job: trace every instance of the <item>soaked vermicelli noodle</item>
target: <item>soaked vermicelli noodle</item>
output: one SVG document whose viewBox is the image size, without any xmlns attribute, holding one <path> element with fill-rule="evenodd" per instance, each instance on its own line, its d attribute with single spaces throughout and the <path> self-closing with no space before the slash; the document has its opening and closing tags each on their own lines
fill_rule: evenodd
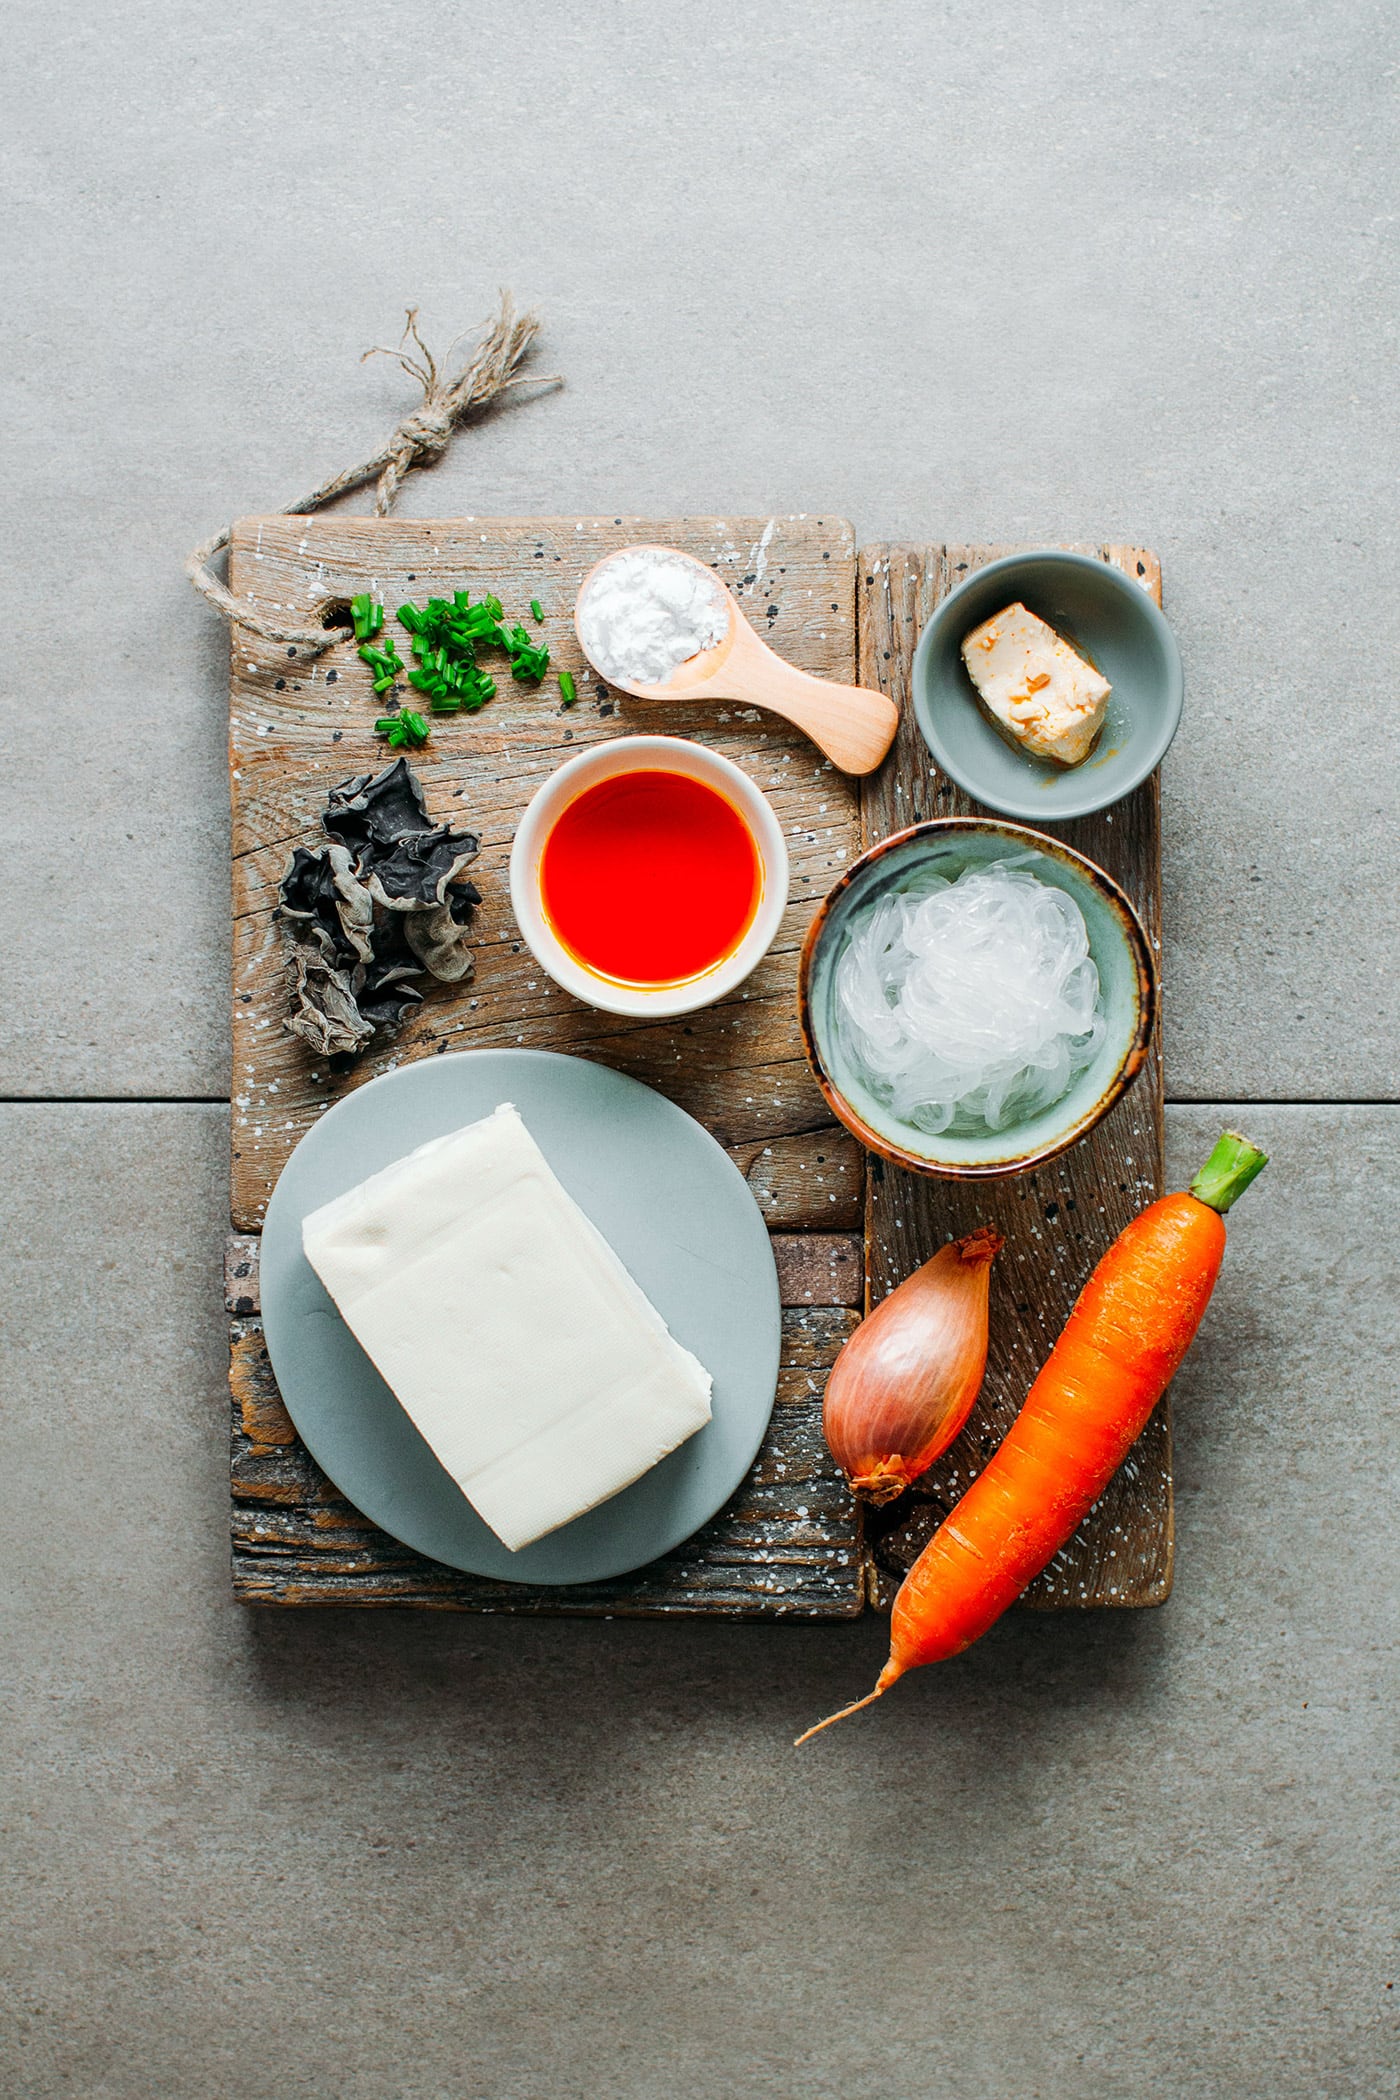
<svg viewBox="0 0 1400 2100">
<path fill-rule="evenodd" d="M 903 891 L 886 893 L 855 925 L 836 970 L 837 1024 L 847 1050 L 875 1097 L 902 1119 L 931 1134 L 1003 1130 L 1056 1103 L 1093 1059 L 1106 1031 L 1099 1010 L 1099 982 L 1082 913 L 1070 896 L 1008 859 L 964 871 L 955 881 L 925 876 Z"/>
</svg>

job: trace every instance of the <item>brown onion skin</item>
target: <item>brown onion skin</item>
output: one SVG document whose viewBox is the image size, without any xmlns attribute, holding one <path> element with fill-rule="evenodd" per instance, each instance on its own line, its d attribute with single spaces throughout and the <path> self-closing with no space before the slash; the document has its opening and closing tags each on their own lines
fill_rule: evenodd
<svg viewBox="0 0 1400 2100">
<path fill-rule="evenodd" d="M 990 1266 L 1003 1243 L 1001 1234 L 985 1227 L 947 1245 L 892 1292 L 857 1329 L 842 1350 L 828 1380 L 822 1419 L 827 1443 L 854 1490 L 876 1504 L 893 1499 L 922 1474 L 953 1442 L 965 1423 L 982 1384 L 987 1356 Z"/>
</svg>

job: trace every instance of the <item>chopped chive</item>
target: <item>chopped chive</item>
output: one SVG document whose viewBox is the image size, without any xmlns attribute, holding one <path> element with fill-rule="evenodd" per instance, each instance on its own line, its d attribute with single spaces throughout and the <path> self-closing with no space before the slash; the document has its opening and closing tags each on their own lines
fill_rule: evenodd
<svg viewBox="0 0 1400 2100">
<path fill-rule="evenodd" d="M 360 650 L 374 672 L 376 692 L 389 689 L 395 677 L 404 675 L 415 690 L 425 695 L 433 713 L 477 712 L 496 695 L 497 685 L 478 660 L 481 648 L 497 648 L 507 656 L 514 682 L 539 686 L 550 665 L 548 645 L 534 642 L 520 621 L 504 627 L 501 599 L 487 592 L 474 604 L 467 589 L 457 589 L 450 597 L 434 596 L 421 607 L 408 602 L 399 607 L 397 619 L 410 636 L 413 667 L 407 672 L 391 641 L 383 651 Z M 535 597 L 529 607 L 537 622 L 544 623 L 543 604 Z"/>
<path fill-rule="evenodd" d="M 563 705 L 567 707 L 574 705 L 577 699 L 577 690 L 574 675 L 566 669 L 559 672 L 559 687 Z"/>
<path fill-rule="evenodd" d="M 391 638 L 386 648 L 379 649 L 367 642 L 361 643 L 358 652 L 360 657 L 371 668 L 373 690 L 377 697 L 392 689 L 396 678 L 405 669 Z"/>
<path fill-rule="evenodd" d="M 376 733 L 384 735 L 391 748 L 416 748 L 427 741 L 431 733 L 429 725 L 420 714 L 409 710 L 379 718 L 374 725 Z"/>
<path fill-rule="evenodd" d="M 383 629 L 384 607 L 368 593 L 354 595 L 350 602 L 350 610 L 355 638 L 362 643 L 372 640 Z"/>
</svg>

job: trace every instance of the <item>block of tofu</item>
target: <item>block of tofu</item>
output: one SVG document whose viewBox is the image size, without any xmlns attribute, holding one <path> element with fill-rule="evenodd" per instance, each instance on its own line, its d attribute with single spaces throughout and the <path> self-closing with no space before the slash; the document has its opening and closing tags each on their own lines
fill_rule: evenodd
<svg viewBox="0 0 1400 2100">
<path fill-rule="evenodd" d="M 307 1216 L 302 1229 L 303 1250 L 350 1328 L 431 1448 L 487 1524 L 515 1551 L 617 1494 L 710 1420 L 711 1376 L 678 1342 L 608 1244 L 559 1182 L 512 1104 L 475 1123 L 429 1143 Z"/>
<path fill-rule="evenodd" d="M 961 645 L 964 664 L 986 708 L 1002 731 L 1035 756 L 1069 768 L 1085 759 L 1102 723 L 1112 686 L 1052 628 L 1021 603 L 1011 604 L 968 634 Z"/>
</svg>

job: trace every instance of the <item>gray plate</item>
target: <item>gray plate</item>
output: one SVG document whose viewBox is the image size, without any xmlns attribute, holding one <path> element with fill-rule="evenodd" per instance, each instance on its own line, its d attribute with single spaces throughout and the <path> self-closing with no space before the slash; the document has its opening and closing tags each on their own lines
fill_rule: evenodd
<svg viewBox="0 0 1400 2100">
<path fill-rule="evenodd" d="M 1157 767 L 1176 733 L 1182 711 L 1184 683 L 1180 653 L 1167 620 L 1141 583 L 1097 558 L 1051 549 L 1005 557 L 975 571 L 939 605 L 917 643 L 912 674 L 913 701 L 918 725 L 937 763 L 958 785 L 986 807 L 1033 824 L 1059 822 L 1107 807 L 1139 785 Z M 961 643 L 983 620 L 1019 600 L 1095 664 L 1113 688 L 1097 744 L 1082 765 L 1067 770 L 1030 756 L 1003 737 L 984 712 L 962 660 Z"/>
<path fill-rule="evenodd" d="M 715 1514 L 742 1481 L 761 1444 L 773 1407 L 780 1350 L 780 1301 L 772 1249 L 759 1209 L 744 1179 L 709 1132 L 672 1102 L 633 1079 L 575 1057 L 529 1050 L 482 1050 L 425 1059 L 384 1075 L 338 1102 L 302 1138 L 279 1179 L 266 1217 L 261 1260 L 263 1316 L 270 1357 L 288 1411 L 308 1449 L 344 1495 L 383 1529 L 422 1554 L 482 1577 L 548 1584 L 592 1582 L 623 1574 L 673 1549 Z M 564 1186 L 598 1227 L 681 1343 L 693 1351 L 714 1377 L 712 1421 L 619 1496 L 518 1553 L 505 1548 L 446 1473 L 348 1330 L 301 1250 L 301 1223 L 308 1213 L 425 1142 L 487 1115 L 502 1101 L 513 1101 Z"/>
</svg>

